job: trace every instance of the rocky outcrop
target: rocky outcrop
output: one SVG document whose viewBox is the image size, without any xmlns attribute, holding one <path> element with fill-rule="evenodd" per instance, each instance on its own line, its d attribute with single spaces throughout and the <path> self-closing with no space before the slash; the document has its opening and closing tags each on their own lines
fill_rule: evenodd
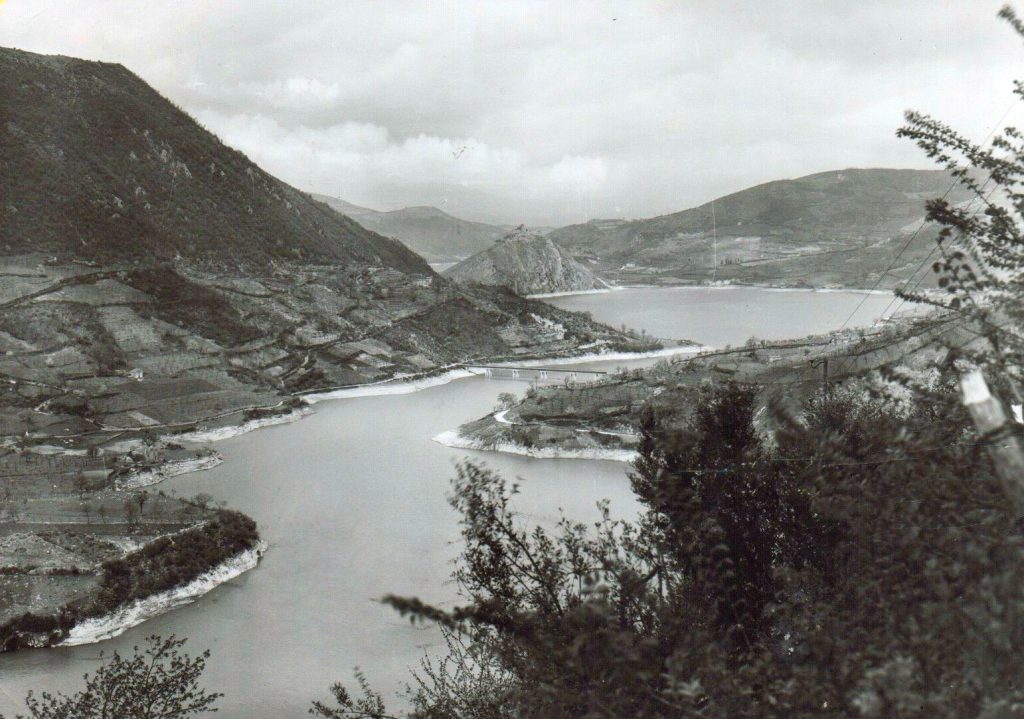
<svg viewBox="0 0 1024 719">
<path fill-rule="evenodd" d="M 526 231 L 521 228 L 506 236 L 492 247 L 461 262 L 445 271 L 444 277 L 466 285 L 478 284 L 508 287 L 520 295 L 586 291 L 609 287 L 587 268 L 549 239 Z"/>
</svg>

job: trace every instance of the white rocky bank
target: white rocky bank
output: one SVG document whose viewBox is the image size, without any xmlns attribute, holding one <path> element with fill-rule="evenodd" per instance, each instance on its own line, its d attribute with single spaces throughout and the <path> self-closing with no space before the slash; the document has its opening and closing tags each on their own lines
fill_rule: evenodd
<svg viewBox="0 0 1024 719">
<path fill-rule="evenodd" d="M 260 541 L 256 547 L 242 552 L 201 575 L 186 585 L 135 601 L 108 615 L 83 621 L 72 628 L 61 646 L 74 646 L 99 642 L 116 637 L 131 628 L 173 609 L 190 603 L 221 585 L 256 567 L 267 547 L 266 542 Z"/>
</svg>

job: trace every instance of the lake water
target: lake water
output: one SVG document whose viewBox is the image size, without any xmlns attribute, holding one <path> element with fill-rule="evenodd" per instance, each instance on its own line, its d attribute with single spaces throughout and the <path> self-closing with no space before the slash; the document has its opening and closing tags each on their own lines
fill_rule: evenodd
<svg viewBox="0 0 1024 719">
<path fill-rule="evenodd" d="M 414 595 L 444 604 L 455 597 L 449 577 L 457 551 L 458 523 L 445 498 L 456 462 L 467 455 L 481 458 L 509 478 L 524 477 L 517 505 L 530 523 L 552 524 L 560 508 L 576 519 L 596 518 L 595 501 L 609 497 L 615 515 L 631 516 L 638 508 L 629 490 L 625 465 L 610 462 L 539 459 L 456 450 L 433 443 L 430 437 L 491 411 L 499 392 L 525 390 L 523 383 L 472 378 L 410 394 L 330 401 L 317 405 L 315 414 L 294 424 L 271 427 L 217 443 L 227 462 L 212 470 L 169 480 L 161 488 L 189 496 L 204 491 L 255 517 L 270 548 L 259 568 L 211 592 L 195 604 L 178 609 L 102 644 L 0 655 L 0 714 L 14 714 L 28 689 L 74 690 L 84 672 L 94 670 L 101 652 L 128 651 L 150 634 L 188 636 L 191 650 L 211 649 L 206 686 L 226 694 L 219 716 L 229 719 L 279 719 L 304 716 L 311 699 L 325 696 L 329 685 L 338 679 L 352 686 L 352 667 L 359 666 L 378 690 L 391 697 L 409 678 L 408 670 L 428 650 L 439 650 L 436 629 L 412 626 L 373 600 L 387 593 Z M 738 344 L 754 333 L 760 337 L 800 336 L 840 325 L 862 298 L 861 294 L 754 290 L 646 289 L 555 299 L 559 306 L 591 311 L 597 319 L 644 329 L 659 336 L 695 339 L 710 344 Z M 888 303 L 888 297 L 869 296 L 860 319 L 868 321 Z"/>
<path fill-rule="evenodd" d="M 608 292 L 557 297 L 546 301 L 564 309 L 590 312 L 595 319 L 617 327 L 623 324 L 632 329 L 644 329 L 658 338 L 691 339 L 710 346 L 740 345 L 753 336 L 762 339 L 781 339 L 823 333 L 837 328 L 853 314 L 848 326 L 872 325 L 883 313 L 889 314 L 898 307 L 903 312 L 910 308 L 900 301 L 893 302 L 893 295 L 845 291 L 774 290 L 745 287 L 676 287 L 672 288 L 633 288 Z"/>
</svg>

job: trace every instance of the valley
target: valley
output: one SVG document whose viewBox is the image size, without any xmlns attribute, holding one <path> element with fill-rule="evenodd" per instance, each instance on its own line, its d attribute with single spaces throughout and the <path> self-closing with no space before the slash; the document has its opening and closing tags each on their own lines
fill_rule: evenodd
<svg viewBox="0 0 1024 719">
<path fill-rule="evenodd" d="M 1024 351 L 1024 83 L 1016 79 L 1024 15 L 963 0 L 895 8 L 878 4 L 575 3 L 185 2 L 0 2 L 0 719 L 563 719 L 1024 719 Z"/>
<path fill-rule="evenodd" d="M 492 225 L 464 220 L 453 216 L 435 207 L 412 207 L 384 212 L 354 205 L 343 200 L 325 195 L 313 194 L 314 198 L 326 204 L 338 212 L 351 218 L 364 227 L 385 236 L 396 238 L 415 252 L 431 262 L 457 261 L 487 249 L 507 234 L 514 227 Z"/>
<path fill-rule="evenodd" d="M 5 182 L 0 211 L 0 476 L 4 481 L 0 520 L 0 583 L 7 598 L 0 620 L 0 649 L 64 642 L 78 622 L 184 586 L 258 546 L 256 525 L 202 496 L 183 499 L 144 489 L 180 472 L 208 469 L 220 461 L 213 449 L 183 447 L 181 434 L 259 426 L 302 416 L 305 393 L 442 374 L 469 361 L 649 350 L 660 344 L 495 287 L 457 285 L 440 276 L 402 243 L 374 233 L 267 173 L 219 140 L 121 65 L 0 49 L 0 92 L 5 98 L 0 153 Z M 150 568 L 150 554 L 178 533 L 190 541 L 175 544 L 166 571 Z M 151 581 L 118 580 L 136 570 L 149 573 Z M 217 528 L 227 522 L 232 539 L 225 543 Z"/>
<path fill-rule="evenodd" d="M 170 477 L 152 488 L 179 497 L 212 496 L 211 507 L 223 501 L 255 518 L 269 547 L 258 568 L 227 583 L 193 604 L 155 617 L 99 646 L 124 652 L 150 633 L 203 636 L 222 658 L 210 676 L 229 696 L 223 711 L 240 716 L 287 712 L 298 696 L 314 695 L 337 676 L 337 668 L 357 654 L 369 678 L 383 688 L 398 687 L 422 655 L 441 656 L 446 645 L 435 629 L 410 625 L 370 598 L 394 591 L 427 594 L 451 602 L 457 601 L 448 576 L 458 534 L 457 518 L 443 497 L 455 463 L 468 457 L 481 461 L 511 477 L 525 477 L 517 504 L 525 519 L 553 528 L 561 507 L 570 518 L 587 522 L 597 520 L 597 500 L 610 499 L 613 516 L 629 519 L 638 512 L 621 453 L 604 462 L 592 447 L 632 451 L 633 441 L 620 442 L 604 433 L 635 433 L 634 419 L 648 399 L 688 398 L 706 374 L 730 378 L 713 366 L 780 369 L 775 354 L 807 365 L 805 352 L 844 348 L 822 338 L 772 342 L 751 361 L 748 349 L 694 356 L 698 347 L 679 347 L 677 356 L 602 361 L 598 358 L 553 367 L 609 372 L 607 382 L 566 386 L 561 377 L 531 390 L 529 381 L 512 379 L 510 371 L 495 371 L 490 379 L 478 374 L 405 385 L 364 385 L 333 394 L 310 407 L 300 421 L 282 423 L 240 434 L 228 427 L 182 443 L 191 452 L 208 446 L 225 460 L 209 469 Z M 714 342 L 741 346 L 749 335 L 727 321 L 743 307 L 777 315 L 777 337 L 800 337 L 808 318 L 792 314 L 790 297 L 796 295 L 804 306 L 837 301 L 847 314 L 861 295 L 755 290 L 689 290 L 710 293 L 699 314 L 675 313 L 673 326 L 659 325 L 660 334 L 700 337 L 701 327 L 722 327 Z M 536 444 L 556 450 L 541 458 L 480 447 L 472 449 L 445 446 L 433 438 L 483 416 L 490 419 L 502 393 L 521 398 L 534 393 L 542 402 L 528 400 L 505 415 L 508 422 L 530 422 L 523 430 L 536 434 Z M 93 646 L 51 648 L 52 661 L 29 651 L 0 656 L 0 668 L 15 696 L 45 679 L 56 688 L 74 685 L 79 663 L 97 652 Z M 605 320 L 612 324 L 651 304 L 648 291 L 625 290 L 607 295 L 624 299 Z M 559 438 L 575 435 L 580 459 L 562 459 L 569 445 L 548 438 L 548 432 Z M 807 388 L 820 382 L 820 368 L 806 367 Z M 878 311 L 889 299 L 879 295 L 865 318 Z M 825 316 L 837 317 L 835 305 L 824 304 Z M 847 339 L 855 345 L 860 333 L 852 330 Z"/>
<path fill-rule="evenodd" d="M 173 532 L 202 533 L 231 515 L 200 493 L 190 499 L 163 495 L 162 484 L 177 474 L 214 468 L 222 459 L 213 448 L 186 442 L 297 419 L 308 411 L 304 397 L 397 381 L 440 379 L 466 365 L 687 349 L 689 336 L 615 329 L 582 312 L 523 297 L 607 289 L 610 282 L 868 285 L 879 277 L 871 267 L 888 262 L 924 196 L 949 179 L 941 174 L 880 172 L 890 183 L 879 190 L 857 171 L 781 185 L 787 190 L 757 188 L 721 200 L 708 238 L 707 207 L 636 223 L 590 223 L 540 234 L 463 222 L 428 207 L 381 214 L 326 197 L 321 202 L 261 171 L 119 65 L 0 50 L 4 97 L 10 97 L 0 163 L 15 170 L 0 209 L 0 473 L 5 485 L 0 517 L 2 583 L 9 599 L 0 621 L 0 644 L 5 648 L 63 642 L 79 619 L 146 597 L 135 589 L 99 600 L 117 562 L 142 562 L 153 543 Z M 510 424 L 481 419 L 454 442 L 460 446 L 549 445 L 555 450 L 630 452 L 640 407 L 664 386 L 649 377 L 581 389 L 581 399 L 520 406 Z M 195 580 L 232 556 L 217 552 L 151 586 L 154 593 Z M 394 234 L 434 259 L 473 254 L 440 275 L 404 244 L 374 231 Z M 55 123 L 57 97 L 74 97 L 77 121 Z M 253 550 L 260 539 L 254 530 L 234 552 Z M 880 208 L 865 221 L 862 209 L 873 202 Z M 563 396 L 545 389 L 538 398 Z"/>
</svg>

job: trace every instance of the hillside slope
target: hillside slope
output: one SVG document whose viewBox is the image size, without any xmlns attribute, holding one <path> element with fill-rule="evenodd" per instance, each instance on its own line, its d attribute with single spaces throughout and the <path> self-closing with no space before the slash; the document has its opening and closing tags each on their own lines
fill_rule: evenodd
<svg viewBox="0 0 1024 719">
<path fill-rule="evenodd" d="M 435 207 L 410 207 L 388 212 L 382 212 L 357 206 L 337 198 L 314 194 L 314 198 L 349 216 L 368 229 L 399 240 L 414 251 L 426 258 L 436 262 L 462 259 L 490 247 L 508 232 L 508 228 L 465 220 L 450 215 Z"/>
<path fill-rule="evenodd" d="M 950 190 L 951 176 L 943 171 L 876 169 L 848 169 L 762 184 L 678 213 L 637 221 L 597 220 L 554 230 L 549 237 L 578 256 L 593 259 L 606 275 L 627 281 L 648 280 L 703 282 L 714 280 L 777 284 L 864 287 L 881 278 L 883 287 L 892 287 L 909 274 L 933 247 L 934 231 L 929 226 L 912 238 L 923 218 L 925 200 L 946 194 L 952 203 L 970 199 L 959 186 Z M 900 260 L 885 277 L 881 275 L 898 254 Z"/>
<path fill-rule="evenodd" d="M 493 246 L 467 259 L 444 271 L 443 276 L 460 283 L 469 285 L 478 284 L 508 287 L 521 295 L 583 291 L 603 288 L 608 286 L 548 238 L 518 230 L 509 234 Z"/>
<path fill-rule="evenodd" d="M 272 261 L 362 262 L 425 272 L 424 261 L 399 243 L 377 235 L 264 172 L 240 153 L 224 144 L 121 65 L 0 49 L 0 169 L 4 178 L 0 208 L 0 252 L 39 252 L 99 261 L 168 260 L 181 256 L 213 266 L 263 265 Z"/>
<path fill-rule="evenodd" d="M 0 194 L 0 440 L 46 442 L 57 432 L 83 441 L 117 432 L 183 428 L 214 416 L 237 422 L 252 408 L 281 402 L 282 395 L 435 371 L 466 359 L 577 353 L 583 348 L 640 346 L 623 333 L 497 288 L 462 288 L 435 274 L 424 260 L 399 242 L 382 237 L 262 171 L 240 153 L 226 146 L 122 66 L 0 49 Z"/>
</svg>

